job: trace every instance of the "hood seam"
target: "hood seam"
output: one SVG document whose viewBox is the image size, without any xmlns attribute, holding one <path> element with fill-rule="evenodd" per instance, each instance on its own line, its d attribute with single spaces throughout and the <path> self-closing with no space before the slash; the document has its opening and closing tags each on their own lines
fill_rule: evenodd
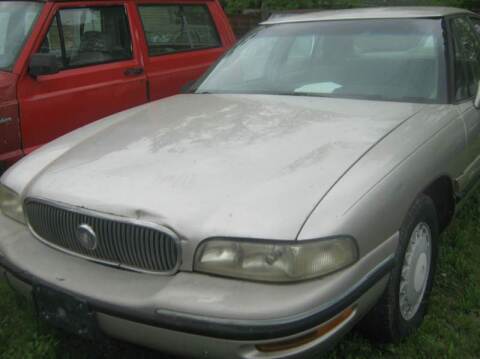
<svg viewBox="0 0 480 359">
<path fill-rule="evenodd" d="M 320 204 L 333 189 L 348 173 L 354 167 L 370 152 L 379 144 L 391 134 L 404 124 L 414 117 L 419 113 L 424 110 L 426 106 L 424 105 L 419 108 L 419 109 L 402 121 L 393 127 L 388 131 L 374 143 L 360 156 L 350 165 L 326 191 L 314 205 L 311 211 L 307 215 L 300 227 L 295 237 L 295 240 L 298 241 L 301 233 L 308 222 Z"/>
</svg>

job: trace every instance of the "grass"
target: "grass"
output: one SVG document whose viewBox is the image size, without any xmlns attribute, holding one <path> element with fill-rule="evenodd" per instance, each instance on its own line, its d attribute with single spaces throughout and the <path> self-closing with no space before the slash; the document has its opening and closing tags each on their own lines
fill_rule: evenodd
<svg viewBox="0 0 480 359">
<path fill-rule="evenodd" d="M 468 201 L 446 233 L 442 235 L 440 255 L 435 285 L 432 295 L 430 309 L 423 325 L 417 333 L 398 345 L 377 345 L 368 341 L 355 331 L 350 334 L 330 353 L 325 356 L 329 359 L 347 358 L 480 358 L 480 191 L 477 191 Z M 153 358 L 166 359 L 171 357 L 121 343 L 113 342 L 98 344 L 87 342 L 37 323 L 32 312 L 25 303 L 12 292 L 6 283 L 0 281 L 0 359 L 23 358 L 63 358 L 67 359 L 86 358 L 132 358 L 141 359 Z"/>
</svg>

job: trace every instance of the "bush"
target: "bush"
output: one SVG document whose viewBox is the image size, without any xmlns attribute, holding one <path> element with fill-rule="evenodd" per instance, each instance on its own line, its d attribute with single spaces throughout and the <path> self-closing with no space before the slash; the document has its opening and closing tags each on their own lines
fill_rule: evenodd
<svg viewBox="0 0 480 359">
<path fill-rule="evenodd" d="M 241 13 L 244 9 L 253 9 L 280 10 L 293 10 L 298 9 L 321 8 L 327 9 L 334 8 L 344 8 L 364 6 L 373 6 L 412 5 L 433 5 L 452 6 L 468 8 L 473 8 L 477 2 L 476 0 L 293 0 L 221 0 L 227 12 L 231 14 Z"/>
</svg>

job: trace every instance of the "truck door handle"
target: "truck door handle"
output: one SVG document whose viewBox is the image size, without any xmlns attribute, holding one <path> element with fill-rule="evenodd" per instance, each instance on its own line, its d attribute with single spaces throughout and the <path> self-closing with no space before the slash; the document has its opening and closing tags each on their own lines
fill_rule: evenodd
<svg viewBox="0 0 480 359">
<path fill-rule="evenodd" d="M 144 70 L 144 69 L 140 67 L 135 67 L 137 68 L 129 68 L 125 70 L 124 75 L 127 76 L 135 76 L 143 74 Z"/>
</svg>

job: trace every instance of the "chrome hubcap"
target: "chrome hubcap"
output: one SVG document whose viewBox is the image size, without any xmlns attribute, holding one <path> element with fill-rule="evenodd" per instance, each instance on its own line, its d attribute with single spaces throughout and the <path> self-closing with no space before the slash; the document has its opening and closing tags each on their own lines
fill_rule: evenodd
<svg viewBox="0 0 480 359">
<path fill-rule="evenodd" d="M 401 276 L 399 298 L 400 310 L 402 317 L 406 320 L 411 320 L 417 312 L 424 298 L 430 271 L 432 251 L 432 240 L 431 231 L 428 224 L 422 222 L 417 225 L 412 233 L 406 252 L 402 269 Z"/>
</svg>

